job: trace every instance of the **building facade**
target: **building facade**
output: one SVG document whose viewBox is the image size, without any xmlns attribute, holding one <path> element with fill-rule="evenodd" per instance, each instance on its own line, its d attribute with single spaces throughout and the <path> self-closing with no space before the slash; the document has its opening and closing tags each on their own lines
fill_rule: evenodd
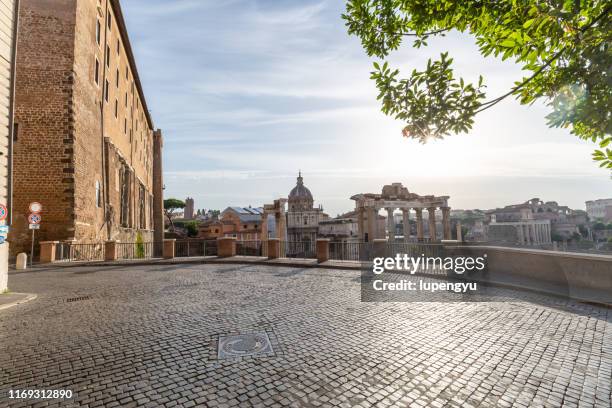
<svg viewBox="0 0 612 408">
<path fill-rule="evenodd" d="M 198 238 L 205 239 L 214 239 L 222 237 L 233 237 L 240 241 L 257 241 L 268 240 L 263 237 L 262 229 L 263 215 L 264 213 L 263 208 L 243 207 L 232 206 L 225 209 L 217 219 L 213 219 L 200 223 L 199 229 Z M 274 219 L 271 217 L 267 217 L 267 233 L 274 237 L 275 228 Z"/>
<path fill-rule="evenodd" d="M 195 218 L 194 205 L 194 199 L 189 197 L 187 197 L 185 201 L 184 218 L 184 219 L 189 220 L 191 220 Z"/>
<path fill-rule="evenodd" d="M 586 201 L 586 211 L 588 215 L 590 221 L 612 222 L 612 198 L 608 199 L 600 199 L 596 200 Z"/>
<path fill-rule="evenodd" d="M 10 236 L 17 253 L 29 244 L 27 215 L 29 202 L 38 201 L 43 207 L 39 240 L 98 242 L 111 239 L 132 243 L 139 234 L 145 241 L 163 239 L 163 187 L 161 162 L 162 132 L 155 129 L 145 99 L 122 13 L 119 0 L 59 1 L 22 0 L 20 11 L 21 22 L 18 36 L 17 77 L 15 105 L 14 172 L 14 226 Z"/>
<path fill-rule="evenodd" d="M 309 189 L 305 186 L 300 172 L 298 176 L 296 185 L 290 192 L 288 197 L 287 220 L 287 241 L 292 242 L 314 243 L 316 241 L 320 222 L 330 219 L 328 215 L 324 213 L 322 207 L 315 208 L 313 197 Z"/>
<path fill-rule="evenodd" d="M 16 36 L 18 24 L 18 18 L 19 0 L 0 0 L 0 81 L 2 85 L 0 89 L 0 128 L 0 204 L 5 206 L 7 212 L 3 215 L 4 219 L 0 221 L 0 225 L 10 225 L 12 221 L 11 211 L 12 207 L 12 164 L 13 158 L 12 151 L 14 126 L 13 121 L 14 92 L 15 76 Z M 0 244 L 0 293 L 4 292 L 8 285 L 8 267 L 9 243 L 4 241 L 4 235 Z"/>
<path fill-rule="evenodd" d="M 356 212 L 352 211 L 341 215 L 335 218 L 321 221 L 319 224 L 318 233 L 318 238 L 325 238 L 329 239 L 333 242 L 359 242 L 358 217 Z M 384 226 L 384 220 L 383 222 L 383 228 Z"/>
</svg>

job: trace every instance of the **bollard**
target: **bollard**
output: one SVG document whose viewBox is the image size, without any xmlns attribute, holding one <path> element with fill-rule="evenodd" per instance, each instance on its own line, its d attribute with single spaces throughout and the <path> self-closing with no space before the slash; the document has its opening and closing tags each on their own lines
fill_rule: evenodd
<svg viewBox="0 0 612 408">
<path fill-rule="evenodd" d="M 325 262 L 329 260 L 329 249 L 330 239 L 329 239 L 320 238 L 316 240 L 316 249 L 317 263 L 321 263 Z"/>
<path fill-rule="evenodd" d="M 276 238 L 269 238 L 267 242 L 268 254 L 268 259 L 276 259 L 280 258 L 280 239 Z"/>
<path fill-rule="evenodd" d="M 40 263 L 42 264 L 47 263 L 51 263 L 55 262 L 55 253 L 56 245 L 59 244 L 59 241 L 45 241 L 40 243 Z"/>
<path fill-rule="evenodd" d="M 16 262 L 16 269 L 18 270 L 22 270 L 27 269 L 27 262 L 28 258 L 26 253 L 20 253 L 17 255 Z"/>
<path fill-rule="evenodd" d="M 105 242 L 105 255 L 104 260 L 107 261 L 113 261 L 117 260 L 117 245 L 118 241 L 112 240 L 110 240 Z"/>
<path fill-rule="evenodd" d="M 171 259 L 175 257 L 175 245 L 176 239 L 164 239 L 163 244 L 163 251 L 162 255 L 164 259 Z"/>
<path fill-rule="evenodd" d="M 218 257 L 232 257 L 236 255 L 236 238 L 232 237 L 221 237 L 217 238 L 218 246 Z"/>
</svg>

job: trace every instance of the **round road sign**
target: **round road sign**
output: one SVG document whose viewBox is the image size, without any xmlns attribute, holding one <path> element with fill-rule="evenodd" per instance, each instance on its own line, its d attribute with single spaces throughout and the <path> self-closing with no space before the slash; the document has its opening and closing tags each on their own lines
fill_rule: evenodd
<svg viewBox="0 0 612 408">
<path fill-rule="evenodd" d="M 0 204 L 0 221 L 5 220 L 7 217 L 8 212 L 6 206 L 2 204 Z"/>
<path fill-rule="evenodd" d="M 40 203 L 36 202 L 32 202 L 29 206 L 29 209 L 31 213 L 40 213 L 42 210 L 42 206 Z"/>
<path fill-rule="evenodd" d="M 30 214 L 28 218 L 29 223 L 32 224 L 39 224 L 41 221 L 41 216 L 38 214 Z"/>
</svg>

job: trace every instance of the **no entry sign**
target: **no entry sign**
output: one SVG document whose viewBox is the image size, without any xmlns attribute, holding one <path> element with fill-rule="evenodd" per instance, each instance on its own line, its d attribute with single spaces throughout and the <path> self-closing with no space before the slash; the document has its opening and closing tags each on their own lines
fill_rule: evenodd
<svg viewBox="0 0 612 408">
<path fill-rule="evenodd" d="M 32 224 L 39 224 L 41 221 L 41 216 L 38 214 L 30 214 L 28 218 L 29 223 Z"/>
</svg>

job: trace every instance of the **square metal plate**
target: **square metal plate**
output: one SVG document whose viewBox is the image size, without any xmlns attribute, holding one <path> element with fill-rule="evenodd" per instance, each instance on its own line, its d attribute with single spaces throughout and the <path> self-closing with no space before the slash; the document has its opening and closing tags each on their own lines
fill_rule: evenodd
<svg viewBox="0 0 612 408">
<path fill-rule="evenodd" d="M 256 333 L 241 334 L 224 336 L 220 336 L 218 342 L 218 359 L 252 356 L 268 355 L 273 353 L 271 342 L 266 332 L 254 332 Z"/>
</svg>

